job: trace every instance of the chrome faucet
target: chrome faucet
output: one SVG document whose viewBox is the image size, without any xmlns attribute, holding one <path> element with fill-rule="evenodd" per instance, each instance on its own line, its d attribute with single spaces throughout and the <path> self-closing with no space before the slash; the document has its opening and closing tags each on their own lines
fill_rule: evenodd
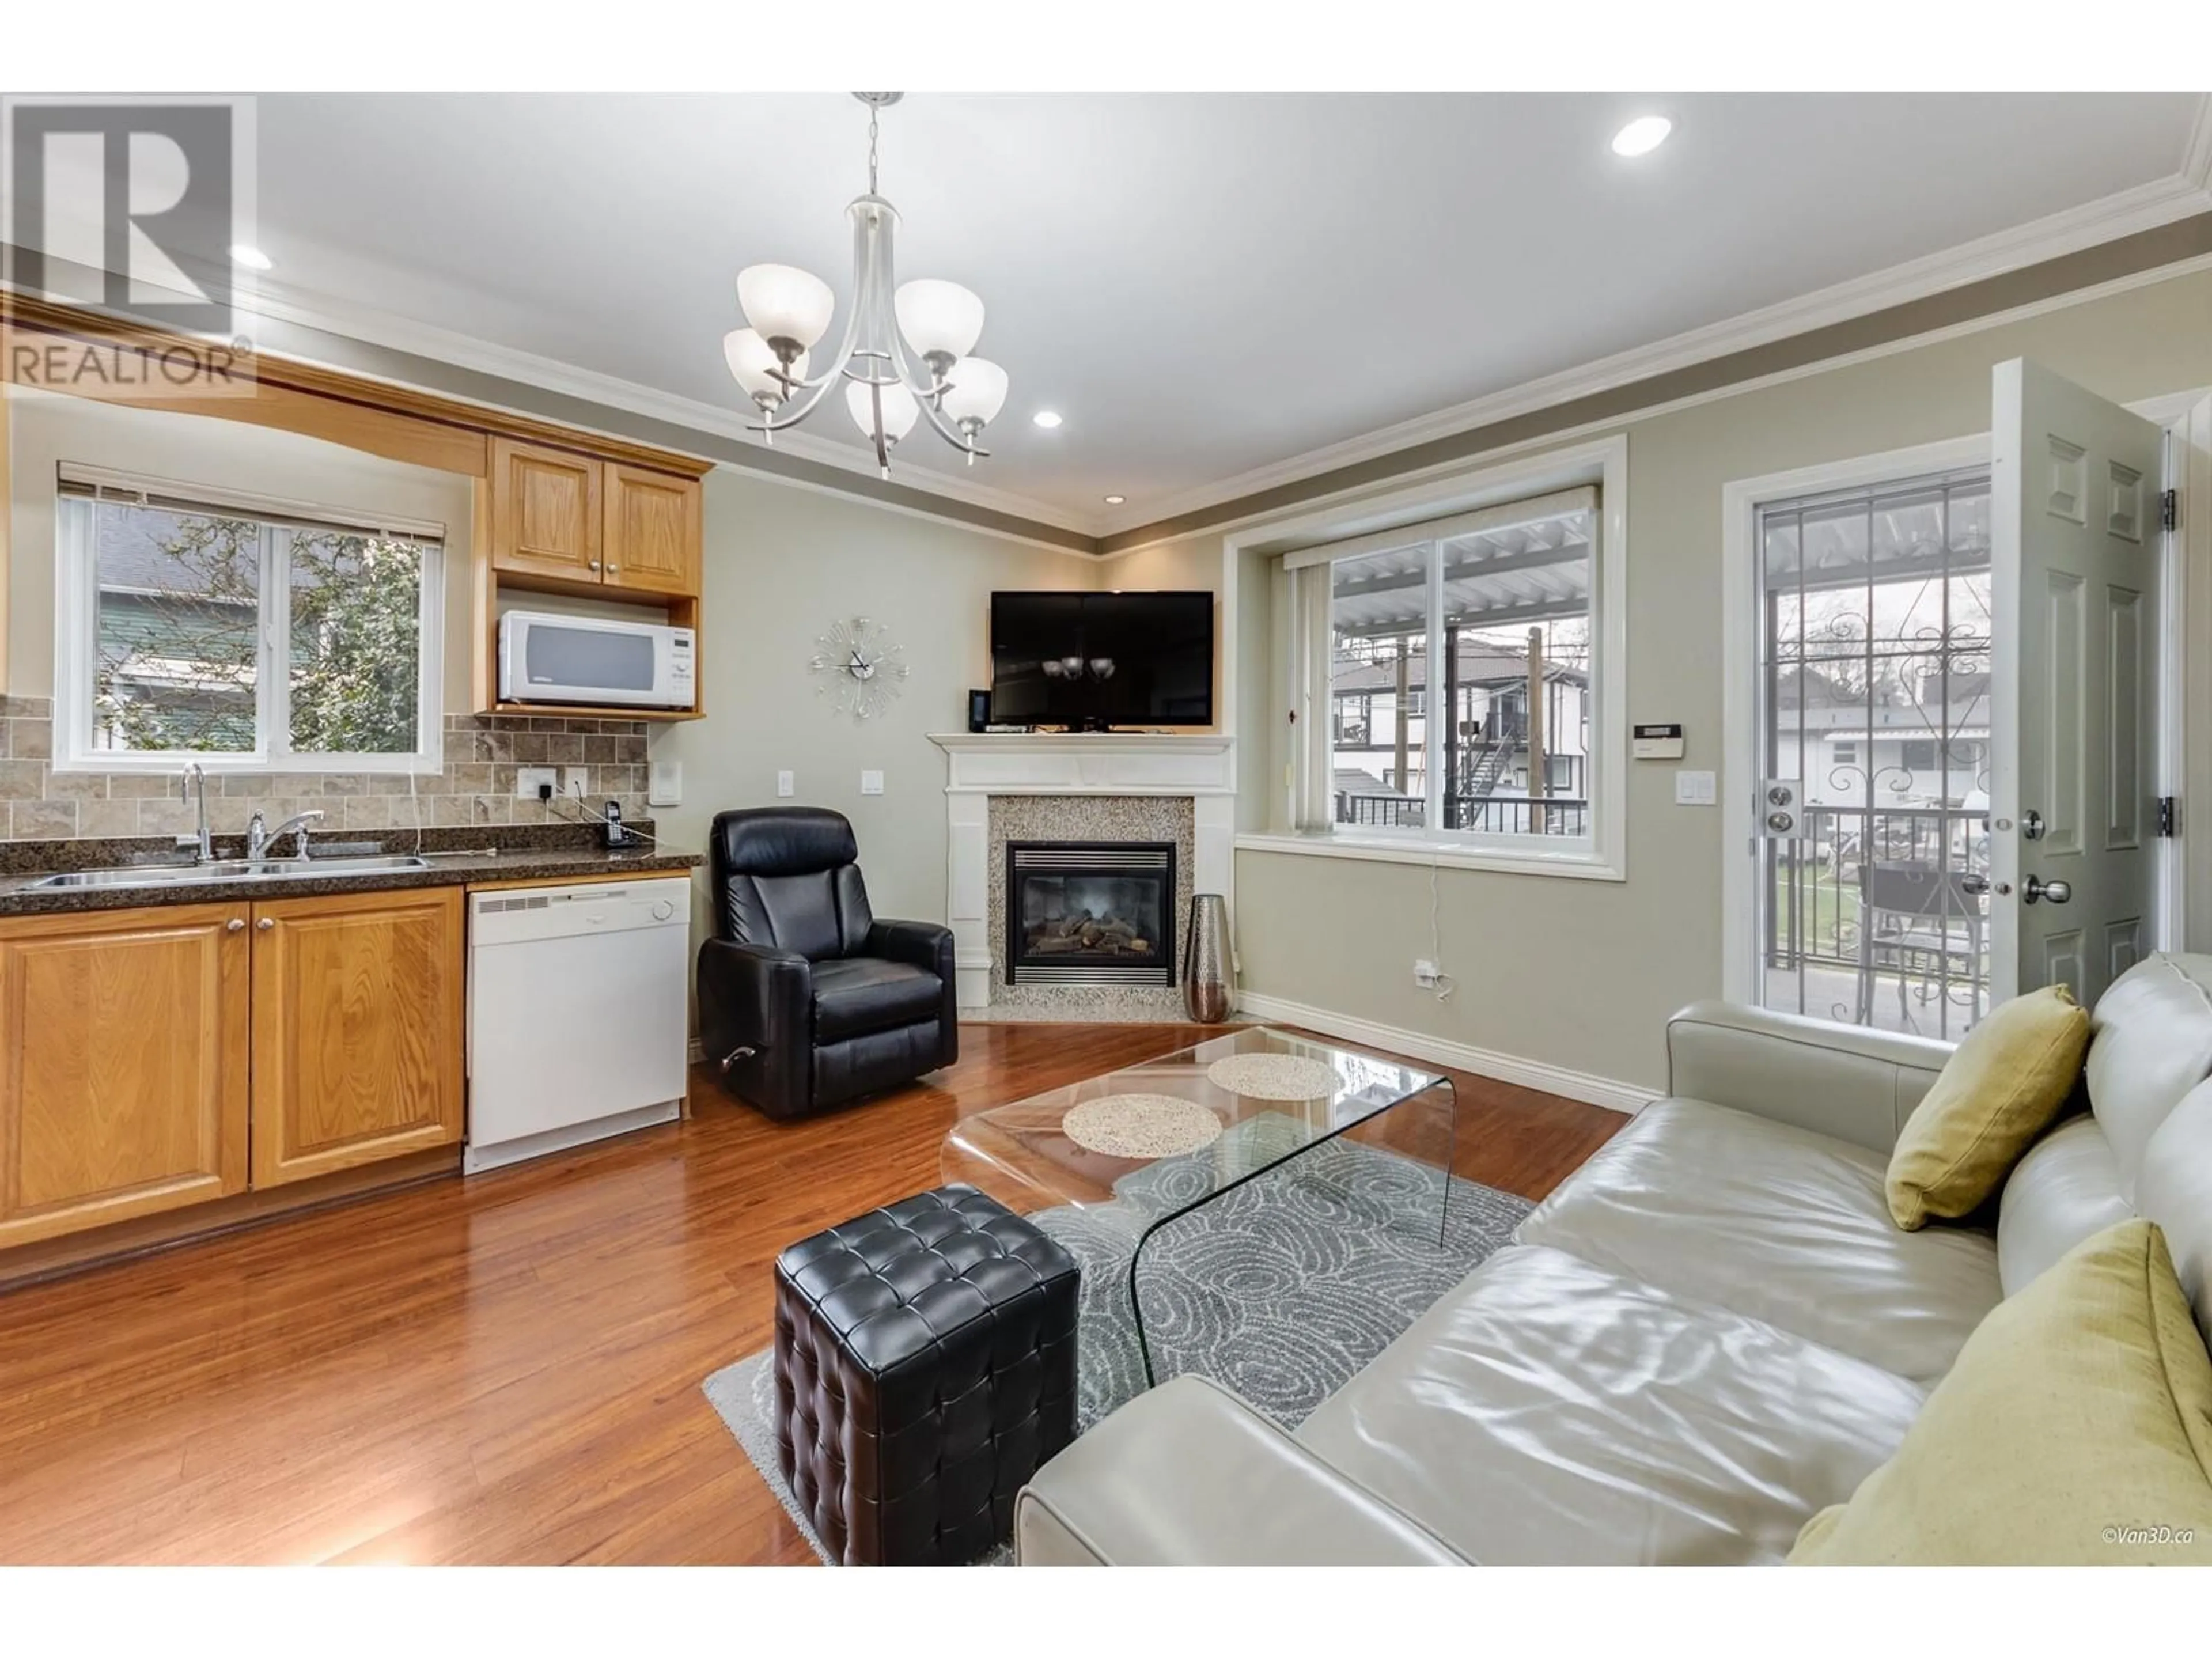
<svg viewBox="0 0 2212 1659">
<path fill-rule="evenodd" d="M 257 810 L 252 816 L 246 831 L 246 855 L 249 860 L 262 860 L 269 848 L 289 834 L 296 835 L 296 860 L 306 862 L 310 856 L 307 827 L 325 817 L 325 811 L 313 810 L 293 815 L 271 830 L 267 827 L 263 814 Z"/>
<path fill-rule="evenodd" d="M 203 767 L 197 762 L 186 763 L 179 778 L 179 799 L 190 803 L 197 799 L 198 821 L 194 861 L 202 864 L 213 861 L 213 852 L 205 798 L 205 775 Z"/>
</svg>

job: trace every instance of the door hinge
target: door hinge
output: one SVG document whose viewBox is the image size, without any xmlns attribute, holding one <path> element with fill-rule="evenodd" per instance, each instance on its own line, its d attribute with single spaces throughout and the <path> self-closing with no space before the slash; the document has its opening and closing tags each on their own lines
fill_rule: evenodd
<svg viewBox="0 0 2212 1659">
<path fill-rule="evenodd" d="M 2158 799 L 2156 804 L 2156 834 L 2160 838 L 2172 838 L 2177 835 L 2177 803 L 2175 796 L 2165 796 Z"/>
<path fill-rule="evenodd" d="M 2160 520 L 2162 529 L 2170 532 L 2179 528 L 2179 489 L 2168 489 L 2160 496 Z"/>
</svg>

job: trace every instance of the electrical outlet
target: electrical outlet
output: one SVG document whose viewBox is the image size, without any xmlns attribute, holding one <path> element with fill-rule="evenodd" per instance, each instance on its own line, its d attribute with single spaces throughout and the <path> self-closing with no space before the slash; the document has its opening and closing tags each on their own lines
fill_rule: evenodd
<svg viewBox="0 0 2212 1659">
<path fill-rule="evenodd" d="M 882 795 L 884 792 L 884 775 L 882 771 L 870 769 L 861 771 L 860 787 L 861 795 Z"/>
<path fill-rule="evenodd" d="M 570 766 L 562 769 L 560 789 L 562 795 L 572 801 L 586 798 L 589 792 L 590 778 L 589 769 L 583 766 Z"/>
<path fill-rule="evenodd" d="M 517 799 L 536 800 L 541 798 L 541 789 L 558 790 L 560 781 L 556 769 L 550 767 L 521 767 L 517 769 L 515 794 Z"/>
<path fill-rule="evenodd" d="M 1413 975 L 1416 986 L 1432 989 L 1439 981 L 1439 971 L 1436 963 L 1427 959 L 1417 959 L 1413 965 Z"/>
<path fill-rule="evenodd" d="M 778 771 L 776 777 L 776 793 L 779 798 L 788 798 L 793 795 L 795 786 L 794 772 L 786 769 Z"/>
</svg>

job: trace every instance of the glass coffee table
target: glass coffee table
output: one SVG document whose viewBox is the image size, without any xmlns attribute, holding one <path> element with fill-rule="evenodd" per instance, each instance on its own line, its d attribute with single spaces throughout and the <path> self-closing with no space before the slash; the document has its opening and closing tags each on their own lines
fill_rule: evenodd
<svg viewBox="0 0 2212 1659">
<path fill-rule="evenodd" d="M 1158 1380 L 1139 1290 L 1139 1268 L 1147 1245 L 1164 1229 L 1254 1179 L 1344 1137 L 1397 1154 L 1422 1174 L 1409 1183 L 1402 1224 L 1442 1243 L 1447 1221 L 1456 1126 L 1456 1093 L 1448 1076 L 1268 1028 L 1253 1027 L 963 1119 L 945 1139 L 940 1160 L 945 1180 L 974 1185 L 1024 1214 L 1057 1206 L 1126 1205 L 1138 1172 L 1147 1172 L 1127 1268 L 1128 1297 L 1148 1386 Z"/>
</svg>

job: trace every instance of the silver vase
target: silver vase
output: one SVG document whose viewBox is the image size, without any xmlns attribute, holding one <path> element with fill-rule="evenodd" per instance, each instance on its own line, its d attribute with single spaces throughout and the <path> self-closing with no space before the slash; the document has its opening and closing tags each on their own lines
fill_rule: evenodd
<svg viewBox="0 0 2212 1659">
<path fill-rule="evenodd" d="M 1191 904 L 1183 959 L 1182 991 L 1186 1012 L 1194 1022 L 1212 1024 L 1224 1022 L 1234 1010 L 1234 991 L 1230 963 L 1229 929 L 1225 900 L 1220 894 L 1194 894 Z"/>
</svg>

